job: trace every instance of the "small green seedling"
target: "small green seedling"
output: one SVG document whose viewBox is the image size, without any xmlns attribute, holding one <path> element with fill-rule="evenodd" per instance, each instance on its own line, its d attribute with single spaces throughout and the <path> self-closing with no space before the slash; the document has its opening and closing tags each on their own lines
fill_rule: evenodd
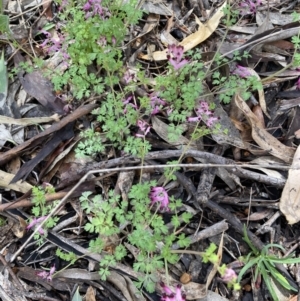
<svg viewBox="0 0 300 301">
<path fill-rule="evenodd" d="M 291 264 L 300 263 L 300 258 L 292 258 L 293 254 L 287 257 L 283 258 L 278 258 L 277 256 L 270 254 L 270 248 L 277 248 L 283 250 L 285 249 L 279 244 L 268 244 L 260 251 L 253 245 L 249 238 L 247 234 L 246 227 L 244 227 L 244 241 L 248 244 L 252 251 L 248 255 L 243 261 L 245 262 L 245 265 L 240 272 L 238 278 L 238 282 L 240 282 L 243 276 L 250 268 L 254 268 L 254 281 L 257 280 L 259 275 L 261 275 L 271 295 L 273 300 L 279 301 L 278 297 L 274 289 L 274 282 L 278 283 L 281 286 L 287 290 L 292 291 L 297 291 L 282 274 L 277 268 L 275 264 Z M 271 277 L 273 281 L 271 281 Z"/>
</svg>

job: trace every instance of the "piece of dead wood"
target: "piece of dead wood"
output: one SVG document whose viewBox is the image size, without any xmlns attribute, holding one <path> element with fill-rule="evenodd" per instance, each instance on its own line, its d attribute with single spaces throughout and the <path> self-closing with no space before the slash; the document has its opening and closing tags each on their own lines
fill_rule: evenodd
<svg viewBox="0 0 300 301">
<path fill-rule="evenodd" d="M 189 239 L 191 244 L 198 242 L 198 241 L 213 237 L 222 233 L 228 230 L 229 226 L 227 222 L 224 220 L 214 224 L 211 226 L 195 234 L 188 236 Z M 180 248 L 180 246 L 176 243 L 171 246 L 172 251 L 173 250 L 181 249 Z"/>
<path fill-rule="evenodd" d="M 52 126 L 48 128 L 44 131 L 20 145 L 15 147 L 10 150 L 6 152 L 1 154 L 0 159 L 0 166 L 4 164 L 13 158 L 17 156 L 17 155 L 28 147 L 31 146 L 34 141 L 40 138 L 47 137 L 48 135 L 53 133 L 57 131 L 69 123 L 87 114 L 93 110 L 94 109 L 98 107 L 98 105 L 96 104 L 89 104 L 80 107 L 73 112 L 69 115 L 68 115 L 58 122 L 53 124 Z"/>
<path fill-rule="evenodd" d="M 25 297 L 24 298 L 23 290 L 19 288 L 18 290 L 14 289 L 14 285 L 13 284 L 9 279 L 7 270 L 4 270 L 4 272 L 0 273 L 0 298 L 1 296 L 2 300 L 9 301 L 27 301 Z"/>
<path fill-rule="evenodd" d="M 7 270 L 14 281 L 15 285 L 19 288 L 18 289 L 22 290 L 23 288 L 23 287 L 19 279 L 12 270 L 10 266 L 5 259 L 1 253 L 0 255 L 0 260 L 4 266 Z"/>
<path fill-rule="evenodd" d="M 229 172 L 234 173 L 237 177 L 245 178 L 263 183 L 273 185 L 277 187 L 283 187 L 285 184 L 285 180 L 271 177 L 251 171 L 243 169 L 241 165 L 237 165 L 235 161 L 219 156 L 215 155 L 211 153 L 194 150 L 185 150 L 185 157 L 191 157 L 205 159 L 207 163 L 219 164 L 224 166 Z M 161 159 L 167 159 L 173 157 L 180 157 L 182 153 L 182 150 L 168 150 L 166 151 L 156 151 L 148 153 L 145 157 L 145 160 L 152 159 L 150 160 Z M 235 165 L 234 167 L 225 165 Z"/>
<path fill-rule="evenodd" d="M 205 204 L 209 198 L 215 177 L 217 172 L 217 168 L 204 168 L 201 173 L 200 180 L 197 189 L 197 198 L 198 206 L 201 204 Z M 218 145 L 213 148 L 212 154 L 213 153 L 218 155 L 222 155 L 224 153 L 225 147 L 221 146 L 222 145 Z"/>
</svg>

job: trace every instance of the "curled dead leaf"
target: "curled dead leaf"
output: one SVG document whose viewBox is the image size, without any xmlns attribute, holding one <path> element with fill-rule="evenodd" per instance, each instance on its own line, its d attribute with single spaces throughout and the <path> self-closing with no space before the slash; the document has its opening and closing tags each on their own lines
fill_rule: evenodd
<svg viewBox="0 0 300 301">
<path fill-rule="evenodd" d="M 260 121 L 257 117 L 251 110 L 247 104 L 238 93 L 235 96 L 235 103 L 245 115 L 252 128 L 252 137 L 255 142 L 263 149 L 267 151 L 274 156 L 284 161 L 285 162 L 290 163 L 294 155 L 295 151 L 294 149 L 285 145 L 280 142 L 268 132 L 261 126 Z"/>
</svg>

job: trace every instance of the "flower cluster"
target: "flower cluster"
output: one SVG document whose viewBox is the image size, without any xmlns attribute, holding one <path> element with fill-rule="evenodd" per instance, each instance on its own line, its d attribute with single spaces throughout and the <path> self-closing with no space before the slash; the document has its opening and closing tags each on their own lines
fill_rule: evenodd
<svg viewBox="0 0 300 301">
<path fill-rule="evenodd" d="M 180 46 L 176 46 L 175 44 L 171 45 L 168 45 L 168 51 L 167 58 L 172 66 L 173 66 L 175 70 L 177 70 L 188 64 L 189 61 L 187 59 L 183 59 L 184 49 L 184 47 L 179 45 Z"/>
<path fill-rule="evenodd" d="M 214 111 L 210 110 L 209 107 L 208 103 L 205 101 L 200 101 L 198 106 L 196 109 L 196 117 L 189 117 L 188 116 L 187 121 L 192 122 L 198 122 L 202 120 L 205 122 L 208 127 L 212 127 L 219 119 L 219 117 L 214 117 Z"/>
<path fill-rule="evenodd" d="M 167 105 L 167 102 L 164 100 L 160 98 L 154 94 L 150 96 L 150 104 L 152 111 L 151 110 L 151 115 L 155 115 L 159 113 L 162 109 L 163 107 Z"/>
<path fill-rule="evenodd" d="M 248 0 L 244 0 L 239 4 L 240 8 L 240 14 L 243 15 L 254 15 L 257 11 L 257 6 L 261 5 L 262 3 L 262 1 L 260 0 L 252 0 L 254 1 Z"/>
<path fill-rule="evenodd" d="M 134 74 L 131 73 L 129 69 L 127 69 L 124 74 L 123 76 L 123 80 L 124 80 L 126 84 L 128 84 L 133 81 L 135 77 Z"/>
<path fill-rule="evenodd" d="M 57 31 L 57 37 L 52 37 L 50 32 L 47 31 L 41 28 L 40 32 L 44 34 L 46 38 L 40 46 L 40 47 L 44 48 L 47 53 L 50 54 L 54 54 L 58 52 L 59 52 L 63 59 L 65 64 L 68 65 L 68 61 L 70 58 L 69 54 L 68 54 L 66 49 L 67 47 L 65 41 L 65 37 Z"/>
<path fill-rule="evenodd" d="M 141 138 L 145 138 L 145 137 L 150 130 L 150 127 L 148 123 L 142 120 L 138 120 L 137 122 L 137 126 L 139 127 L 140 132 L 142 132 L 142 134 L 138 133 L 134 136 Z"/>
<path fill-rule="evenodd" d="M 163 211 L 170 211 L 170 208 L 168 207 L 169 203 L 169 198 L 167 192 L 164 188 L 165 187 L 152 187 L 149 195 L 151 202 L 151 206 L 155 204 L 155 203 L 159 203 L 160 207 L 158 208 Z"/>
<path fill-rule="evenodd" d="M 164 293 L 161 298 L 161 301 L 184 301 L 186 300 L 186 296 L 182 293 L 181 289 L 181 285 L 178 284 L 175 289 L 175 293 L 171 290 L 172 289 L 163 283 L 160 283 L 161 286 L 164 291 Z"/>
<path fill-rule="evenodd" d="M 171 109 L 166 101 L 160 98 L 156 95 L 152 93 L 152 94 L 149 95 L 150 101 L 151 111 L 150 115 L 155 115 L 159 113 L 164 109 L 165 109 L 166 107 L 167 111 L 168 116 L 171 112 L 173 110 Z M 140 109 L 136 103 L 132 103 L 133 98 L 132 94 L 125 99 L 122 102 L 125 107 L 124 110 L 124 114 L 128 113 L 127 112 L 127 106 L 130 106 L 136 110 Z M 128 83 L 133 79 L 130 77 L 125 73 L 124 77 L 122 78 L 124 79 L 126 83 Z M 125 76 L 126 74 L 126 78 Z"/>
<path fill-rule="evenodd" d="M 37 226 L 47 218 L 47 216 L 44 216 L 40 217 L 38 219 L 34 218 L 33 219 L 26 228 L 26 230 L 30 230 L 32 228 Z M 45 231 L 41 228 L 38 230 L 39 234 L 44 235 L 45 233 Z"/>
<path fill-rule="evenodd" d="M 55 266 L 52 266 L 49 272 L 44 271 L 40 272 L 37 273 L 37 276 L 41 277 L 43 279 L 47 279 L 47 281 L 52 281 L 52 276 L 54 273 L 56 269 Z"/>
<path fill-rule="evenodd" d="M 85 18 L 87 19 L 96 15 L 100 16 L 100 17 L 103 21 L 105 18 L 109 18 L 111 15 L 108 9 L 102 6 L 101 4 L 102 0 L 88 0 L 83 7 L 83 9 L 86 13 Z"/>
</svg>

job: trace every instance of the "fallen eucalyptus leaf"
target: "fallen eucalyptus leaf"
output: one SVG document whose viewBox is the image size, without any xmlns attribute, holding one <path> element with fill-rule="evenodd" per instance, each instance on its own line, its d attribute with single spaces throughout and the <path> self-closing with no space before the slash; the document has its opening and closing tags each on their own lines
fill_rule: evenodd
<svg viewBox="0 0 300 301">
<path fill-rule="evenodd" d="M 294 149 L 285 145 L 280 142 L 268 132 L 260 126 L 259 120 L 239 94 L 235 94 L 235 102 L 237 106 L 245 115 L 252 128 L 252 137 L 255 142 L 263 149 L 267 151 L 274 156 L 284 161 L 285 162 L 290 163 L 294 155 L 295 151 Z"/>
<path fill-rule="evenodd" d="M 300 187 L 299 183 L 300 173 L 300 146 L 298 146 L 291 167 L 288 174 L 288 178 L 284 187 L 281 197 L 279 205 L 281 211 L 285 216 L 289 223 L 290 224 L 294 224 L 300 221 Z"/>
</svg>

